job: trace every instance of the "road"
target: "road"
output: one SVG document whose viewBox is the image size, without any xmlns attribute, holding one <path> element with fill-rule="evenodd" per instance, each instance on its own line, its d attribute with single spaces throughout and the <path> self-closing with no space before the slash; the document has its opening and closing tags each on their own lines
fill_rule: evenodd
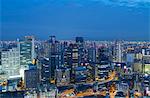
<svg viewBox="0 0 150 98">
<path fill-rule="evenodd" d="M 70 90 L 65 90 L 63 93 L 60 94 L 60 98 L 63 98 L 66 97 L 66 95 L 73 95 L 77 97 L 90 96 L 90 95 L 95 95 L 96 96 L 96 95 L 103 95 L 104 94 L 104 92 L 99 92 L 98 90 L 97 92 L 93 92 L 93 90 L 90 90 L 91 91 L 88 90 L 84 92 L 80 92 L 81 93 L 75 94 L 74 90 L 73 89 L 70 89 Z M 111 72 L 109 78 L 107 80 L 104 80 L 104 81 L 98 81 L 98 84 L 103 84 L 111 81 L 114 80 L 115 77 L 116 75 L 116 72 L 114 71 L 112 73 Z M 88 85 L 93 85 L 96 81 L 95 82 L 87 83 L 86 84 L 88 84 Z M 115 92 L 114 93 L 111 92 L 110 95 L 113 96 L 115 95 Z M 77 83 L 77 84 L 83 84 L 83 83 Z M 76 85 L 76 84 L 72 84 L 72 85 Z M 114 97 L 111 97 L 111 98 L 114 98 Z M 84 83 L 85 84 L 85 83 Z"/>
</svg>

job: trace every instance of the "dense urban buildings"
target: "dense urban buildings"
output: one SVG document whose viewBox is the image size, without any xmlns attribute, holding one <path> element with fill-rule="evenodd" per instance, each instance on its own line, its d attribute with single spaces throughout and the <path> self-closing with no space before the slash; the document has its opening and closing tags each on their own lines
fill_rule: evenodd
<svg viewBox="0 0 150 98">
<path fill-rule="evenodd" d="M 0 96 L 8 96 L 5 94 L 16 96 L 15 98 L 18 96 L 30 97 L 37 97 L 41 96 L 51 98 L 59 97 L 62 98 L 71 97 L 98 96 L 112 96 L 115 94 L 114 96 L 150 96 L 150 42 L 132 41 L 90 41 L 86 40 L 82 37 L 76 37 L 75 40 L 69 41 L 59 40 L 54 36 L 50 36 L 48 40 L 44 41 L 40 41 L 32 36 L 26 36 L 24 40 L 10 41 L 1 41 L 0 54 L 0 92 L 1 92 Z M 24 97 L 17 97 L 22 98 Z"/>
<path fill-rule="evenodd" d="M 0 98 L 150 98 L 150 0 L 0 0 Z"/>
</svg>

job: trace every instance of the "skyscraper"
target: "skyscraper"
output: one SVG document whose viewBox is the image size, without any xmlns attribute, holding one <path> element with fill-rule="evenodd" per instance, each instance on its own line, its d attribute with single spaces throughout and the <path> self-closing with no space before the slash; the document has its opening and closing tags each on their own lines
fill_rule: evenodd
<svg viewBox="0 0 150 98">
<path fill-rule="evenodd" d="M 57 41 L 55 36 L 50 36 L 50 37 L 48 41 L 49 51 L 48 55 L 49 55 L 50 64 L 51 68 L 51 79 L 54 80 L 55 80 L 56 76 L 55 78 L 55 73 L 56 69 L 60 67 L 61 65 L 61 50 L 60 46 L 61 46 L 59 42 Z"/>
<path fill-rule="evenodd" d="M 40 58 L 39 61 L 38 65 L 39 64 L 41 68 L 41 80 L 42 84 L 46 84 L 50 83 L 51 77 L 51 68 L 49 58 Z"/>
<path fill-rule="evenodd" d="M 96 48 L 94 47 L 92 47 L 88 49 L 88 61 L 91 63 L 96 63 Z"/>
<path fill-rule="evenodd" d="M 1 61 L 2 67 L 1 65 L 2 69 L 2 70 L 5 74 L 8 79 L 9 76 L 18 75 L 19 75 L 20 63 L 20 55 L 18 47 L 11 47 L 7 49 L 3 49 L 1 52 Z"/>
<path fill-rule="evenodd" d="M 109 57 L 108 48 L 104 46 L 103 46 L 99 48 L 98 51 L 98 63 L 107 62 L 108 64 L 109 60 Z"/>
<path fill-rule="evenodd" d="M 122 62 L 122 42 L 120 41 L 116 41 L 114 45 L 114 50 L 113 48 L 114 53 L 113 57 L 114 57 L 113 61 L 118 62 Z"/>
<path fill-rule="evenodd" d="M 19 42 L 20 52 L 20 64 L 22 69 L 28 69 L 28 64 L 32 63 L 32 61 L 35 57 L 34 44 L 34 37 L 32 36 L 25 36 L 25 39 L 24 40 Z"/>
<path fill-rule="evenodd" d="M 40 77 L 39 72 L 39 68 L 38 70 L 37 65 L 31 64 L 27 65 L 29 66 L 29 69 L 27 70 L 25 70 L 25 75 L 24 73 L 25 77 L 24 75 L 25 87 L 28 88 L 37 88 L 39 83 L 40 83 L 40 80 L 39 75 Z"/>
<path fill-rule="evenodd" d="M 78 65 L 81 65 L 79 64 L 84 63 L 85 57 L 85 52 L 84 41 L 83 37 L 76 37 L 76 43 L 78 50 L 78 55 L 79 53 L 78 58 Z"/>
</svg>

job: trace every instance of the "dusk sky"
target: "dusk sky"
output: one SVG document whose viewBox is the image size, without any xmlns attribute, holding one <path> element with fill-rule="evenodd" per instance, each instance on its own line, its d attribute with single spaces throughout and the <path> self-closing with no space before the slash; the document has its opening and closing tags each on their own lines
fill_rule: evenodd
<svg viewBox="0 0 150 98">
<path fill-rule="evenodd" d="M 117 39 L 130 40 L 150 40 L 150 0 L 1 0 L 1 5 L 0 12 L 1 10 L 0 19 L 1 17 L 0 24 L 0 35 L 2 40 L 17 40 L 15 39 L 27 35 L 34 35 L 38 37 L 36 38 L 43 39 L 48 39 L 48 36 L 52 35 L 56 35 L 57 39 L 72 39 L 76 36 L 82 36 L 90 40 L 113 40 Z"/>
</svg>

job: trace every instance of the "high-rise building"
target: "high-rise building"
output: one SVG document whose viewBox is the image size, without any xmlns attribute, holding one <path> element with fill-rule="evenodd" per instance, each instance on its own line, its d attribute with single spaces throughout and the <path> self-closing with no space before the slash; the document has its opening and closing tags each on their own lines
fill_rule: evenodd
<svg viewBox="0 0 150 98">
<path fill-rule="evenodd" d="M 24 40 L 19 42 L 20 52 L 20 64 L 22 69 L 28 69 L 28 64 L 32 63 L 32 61 L 35 57 L 35 54 L 34 47 L 35 49 L 34 44 L 34 37 L 32 36 L 25 36 L 25 39 Z"/>
<path fill-rule="evenodd" d="M 62 44 L 61 42 L 61 50 L 60 48 L 61 52 L 61 63 L 62 67 L 69 67 L 69 65 L 67 63 L 67 57 L 68 43 L 67 42 L 63 42 Z"/>
<path fill-rule="evenodd" d="M 78 64 L 81 65 L 79 64 L 84 63 L 85 59 L 85 46 L 83 37 L 76 37 L 76 43 L 78 50 L 78 55 L 79 53 L 78 58 Z"/>
<path fill-rule="evenodd" d="M 77 45 L 75 44 L 70 44 L 71 52 L 71 62 L 72 60 L 71 64 L 73 68 L 79 66 L 79 61 L 78 63 L 79 59 L 79 50 Z"/>
<path fill-rule="evenodd" d="M 49 50 L 49 54 L 48 52 L 49 58 L 51 69 L 51 79 L 54 80 L 55 80 L 56 76 L 55 78 L 55 73 L 56 69 L 60 67 L 61 65 L 62 67 L 61 62 L 61 46 L 59 42 L 57 41 L 55 36 L 50 36 L 50 39 L 48 40 Z"/>
<path fill-rule="evenodd" d="M 2 69 L 1 67 L 2 70 L 5 74 L 8 79 L 9 76 L 18 75 L 19 75 L 20 63 L 20 55 L 19 48 L 17 47 L 10 47 L 12 48 L 4 49 L 1 51 L 1 63 L 2 67 L 1 65 Z"/>
<path fill-rule="evenodd" d="M 96 53 L 96 47 L 92 47 L 88 49 L 88 58 L 89 66 L 88 64 L 89 72 L 89 76 L 87 77 L 89 77 L 93 80 L 95 80 L 96 70 L 96 60 L 97 62 Z"/>
<path fill-rule="evenodd" d="M 98 61 L 96 65 L 95 72 L 96 70 L 95 74 L 95 78 L 97 79 L 98 78 L 106 78 L 108 75 L 110 68 L 111 70 L 110 57 L 109 59 L 110 52 L 108 46 L 102 46 L 99 48 L 98 49 L 97 53 L 98 51 L 97 55 L 98 53 Z"/>
<path fill-rule="evenodd" d="M 41 80 L 42 84 L 46 84 L 50 83 L 51 77 L 51 68 L 49 58 L 40 58 L 39 61 L 38 65 L 39 64 L 41 68 Z"/>
<path fill-rule="evenodd" d="M 88 60 L 90 63 L 94 62 L 92 63 L 96 63 L 96 48 L 94 47 L 92 47 L 88 49 Z"/>
<path fill-rule="evenodd" d="M 39 69 L 37 69 L 37 66 L 32 64 L 29 64 L 29 69 L 27 70 L 25 70 L 24 75 L 25 75 L 24 78 L 25 84 L 25 88 L 37 88 L 39 83 L 40 83 L 40 76 L 39 78 L 40 74 Z"/>
<path fill-rule="evenodd" d="M 100 47 L 98 50 L 98 63 L 106 62 L 109 63 L 109 55 L 108 48 L 106 47 Z"/>
<path fill-rule="evenodd" d="M 123 56 L 122 51 L 122 42 L 120 41 L 116 41 L 113 48 L 114 53 L 113 54 L 113 59 L 114 57 L 113 61 L 116 62 L 122 62 L 123 61 L 122 58 L 122 54 Z"/>
<path fill-rule="evenodd" d="M 73 82 L 75 78 L 75 73 L 74 68 L 78 67 L 79 65 L 78 61 L 79 57 L 78 58 L 79 55 L 78 48 L 76 44 L 69 44 L 68 48 L 65 50 L 64 61 L 64 65 L 69 68 L 71 68 L 71 81 Z"/>
</svg>

